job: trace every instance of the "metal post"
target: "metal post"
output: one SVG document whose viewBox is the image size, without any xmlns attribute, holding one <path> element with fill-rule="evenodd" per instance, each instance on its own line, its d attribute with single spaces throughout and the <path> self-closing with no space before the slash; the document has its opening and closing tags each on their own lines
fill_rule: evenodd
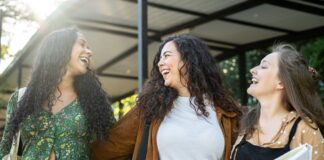
<svg viewBox="0 0 324 160">
<path fill-rule="evenodd" d="M 244 53 L 240 53 L 239 56 L 239 77 L 241 93 L 240 96 L 241 94 L 241 104 L 243 105 L 247 105 L 248 96 L 246 91 L 247 87 L 246 72 L 246 58 L 245 51 L 242 52 Z"/>
<path fill-rule="evenodd" d="M 147 79 L 148 73 L 148 63 L 147 65 L 148 58 L 147 35 L 147 0 L 138 0 L 138 92 L 140 93 L 142 89 L 145 79 Z"/>
</svg>

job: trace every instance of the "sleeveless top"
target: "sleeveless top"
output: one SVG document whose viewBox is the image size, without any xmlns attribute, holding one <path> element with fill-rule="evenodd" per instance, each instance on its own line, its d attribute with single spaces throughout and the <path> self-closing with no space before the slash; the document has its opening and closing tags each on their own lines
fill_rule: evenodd
<svg viewBox="0 0 324 160">
<path fill-rule="evenodd" d="M 245 134 L 242 140 L 235 148 L 233 153 L 232 154 L 232 160 L 261 160 L 259 159 L 266 160 L 272 160 L 284 154 L 289 151 L 290 151 L 290 144 L 295 133 L 299 122 L 300 122 L 301 118 L 299 117 L 294 123 L 292 128 L 289 134 L 289 138 L 287 143 L 284 147 L 280 148 L 275 148 L 263 147 L 252 144 L 245 139 Z"/>
</svg>

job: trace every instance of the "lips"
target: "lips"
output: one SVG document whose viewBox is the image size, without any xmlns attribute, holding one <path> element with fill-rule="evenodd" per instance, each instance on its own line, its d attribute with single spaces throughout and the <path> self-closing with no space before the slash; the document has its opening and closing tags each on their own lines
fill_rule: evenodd
<svg viewBox="0 0 324 160">
<path fill-rule="evenodd" d="M 170 70 L 168 69 L 163 69 L 159 71 L 161 72 L 159 73 L 161 73 L 163 77 L 167 76 L 170 72 Z"/>
<path fill-rule="evenodd" d="M 80 57 L 80 61 L 84 64 L 88 66 L 90 61 L 89 57 Z"/>
</svg>

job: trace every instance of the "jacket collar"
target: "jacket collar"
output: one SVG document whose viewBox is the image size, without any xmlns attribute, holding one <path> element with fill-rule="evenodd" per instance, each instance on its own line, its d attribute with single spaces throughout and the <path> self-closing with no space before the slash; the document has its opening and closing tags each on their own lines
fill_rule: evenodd
<svg viewBox="0 0 324 160">
<path fill-rule="evenodd" d="M 233 118 L 237 116 L 237 113 L 233 112 L 228 112 L 224 111 L 221 107 L 217 106 L 216 105 L 216 109 L 217 117 L 221 118 L 223 116 L 231 118 Z"/>
</svg>

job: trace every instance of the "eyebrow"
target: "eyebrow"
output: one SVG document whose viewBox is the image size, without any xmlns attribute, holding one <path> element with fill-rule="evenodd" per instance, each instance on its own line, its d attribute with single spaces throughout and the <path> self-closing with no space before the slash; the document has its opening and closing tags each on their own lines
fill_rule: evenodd
<svg viewBox="0 0 324 160">
<path fill-rule="evenodd" d="M 161 57 L 167 53 L 173 53 L 170 51 L 166 51 L 164 52 L 159 56 Z"/>
</svg>

